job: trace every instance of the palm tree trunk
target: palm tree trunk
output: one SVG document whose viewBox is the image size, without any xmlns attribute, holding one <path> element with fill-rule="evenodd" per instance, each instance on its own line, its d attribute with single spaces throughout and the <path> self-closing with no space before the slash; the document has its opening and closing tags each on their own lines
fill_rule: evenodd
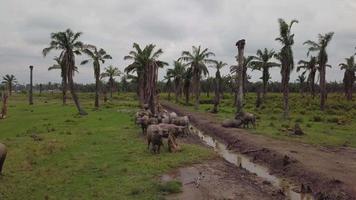
<svg viewBox="0 0 356 200">
<path fill-rule="evenodd" d="M 218 106 L 220 102 L 220 89 L 219 80 L 215 80 L 216 84 L 215 89 L 215 93 L 214 106 L 212 112 L 213 113 L 217 113 L 218 111 Z"/>
<path fill-rule="evenodd" d="M 238 87 L 237 94 L 237 109 L 236 113 L 242 113 L 243 111 L 243 70 L 244 54 L 245 40 L 239 40 L 236 44 L 238 48 L 238 64 L 237 83 Z"/>
<path fill-rule="evenodd" d="M 304 82 L 302 83 L 300 83 L 300 93 L 303 98 L 304 96 L 304 86 L 305 88 L 304 84 L 305 86 Z"/>
<path fill-rule="evenodd" d="M 191 82 L 187 81 L 184 83 L 184 87 L 183 90 L 185 91 L 183 91 L 185 95 L 185 104 L 187 105 L 189 104 L 190 94 L 190 83 Z"/>
<path fill-rule="evenodd" d="M 189 100 L 190 96 L 189 98 L 190 93 L 189 90 L 190 86 L 188 85 L 187 87 L 186 85 L 184 90 L 185 96 L 185 104 L 188 105 L 189 104 Z"/>
<path fill-rule="evenodd" d="M 112 100 L 113 94 L 113 90 L 114 80 L 113 82 L 112 78 L 110 78 L 110 97 Z"/>
<path fill-rule="evenodd" d="M 349 86 L 347 89 L 347 95 L 346 93 L 347 97 L 347 100 L 350 101 L 352 100 L 352 90 Z"/>
<path fill-rule="evenodd" d="M 320 77 L 320 91 L 321 93 L 320 98 L 321 96 L 320 103 L 320 109 L 323 111 L 325 108 L 326 96 L 326 85 L 325 74 L 326 76 L 325 69 L 325 65 L 323 65 L 321 66 Z"/>
<path fill-rule="evenodd" d="M 353 95 L 353 89 L 352 84 L 349 89 L 349 99 L 347 100 L 352 101 Z"/>
<path fill-rule="evenodd" d="M 170 78 L 168 82 L 167 80 L 166 89 L 168 93 L 168 101 L 172 100 L 171 99 L 171 83 Z"/>
<path fill-rule="evenodd" d="M 154 115 L 157 113 L 158 101 L 157 103 L 158 98 L 157 93 L 157 80 L 158 70 L 158 66 L 154 64 L 150 64 L 147 68 L 146 81 L 146 87 L 145 91 L 146 99 L 145 103 L 149 103 L 148 104 L 152 114 Z"/>
<path fill-rule="evenodd" d="M 99 76 L 96 75 L 96 79 L 95 90 L 95 108 L 99 108 L 99 91 L 100 89 L 99 86 L 100 88 L 99 83 L 100 83 Z"/>
<path fill-rule="evenodd" d="M 30 66 L 30 83 L 29 98 L 29 105 L 33 105 L 33 66 Z"/>
<path fill-rule="evenodd" d="M 284 109 L 284 113 L 283 115 L 284 119 L 287 119 L 289 116 L 289 86 L 288 88 L 289 80 L 289 69 L 285 69 L 283 72 L 282 77 L 283 94 Z M 286 66 L 285 68 L 287 68 Z"/>
<path fill-rule="evenodd" d="M 175 90 L 175 103 L 178 103 L 178 99 L 179 93 L 180 88 L 178 82 L 176 81 L 174 82 Z"/>
<path fill-rule="evenodd" d="M 66 105 L 67 103 L 67 94 L 68 84 L 67 75 L 68 73 L 65 67 L 64 70 L 62 67 L 63 72 L 62 70 L 62 97 L 63 105 Z"/>
<path fill-rule="evenodd" d="M 9 95 L 12 96 L 12 82 L 9 82 Z"/>
<path fill-rule="evenodd" d="M 311 94 L 314 99 L 315 95 L 315 73 L 317 72 L 313 71 L 315 72 L 311 72 L 310 77 L 311 75 L 310 86 L 311 90 Z"/>
<path fill-rule="evenodd" d="M 243 87 L 244 97 L 246 97 L 247 91 L 247 68 L 245 65 L 243 68 Z"/>
<path fill-rule="evenodd" d="M 267 85 L 266 81 L 263 81 L 263 99 L 265 100 L 267 92 Z"/>
<path fill-rule="evenodd" d="M 40 84 L 39 87 L 39 95 L 42 96 L 42 92 L 43 88 L 42 90 L 42 84 Z"/>
<path fill-rule="evenodd" d="M 200 83 L 199 76 L 200 76 L 199 74 L 195 74 L 194 78 L 195 86 L 195 110 L 198 110 L 199 109 L 200 99 Z"/>
<path fill-rule="evenodd" d="M 353 71 L 350 72 L 349 88 L 349 99 L 347 100 L 352 101 L 353 95 L 353 86 L 355 79 L 355 72 Z"/>
<path fill-rule="evenodd" d="M 143 77 L 141 74 L 138 78 L 138 87 L 139 99 L 141 107 L 143 107 L 145 101 L 144 92 L 144 82 Z"/>
<path fill-rule="evenodd" d="M 64 105 L 68 104 L 65 102 L 67 102 L 67 98 L 66 94 L 67 90 L 67 81 L 68 80 L 64 79 L 62 81 L 62 97 L 63 105 Z"/>
<path fill-rule="evenodd" d="M 74 83 L 72 75 L 72 72 L 69 72 L 68 79 L 69 88 L 74 102 L 80 115 L 87 115 L 87 111 L 86 113 L 84 109 L 82 109 L 82 108 L 79 101 L 78 97 L 75 91 Z"/>
<path fill-rule="evenodd" d="M 353 86 L 354 80 L 354 72 L 350 70 L 346 70 L 344 74 L 344 90 L 346 98 L 349 101 L 353 100 L 352 99 Z"/>
<path fill-rule="evenodd" d="M 263 78 L 262 76 L 263 82 L 263 99 L 264 101 L 267 95 L 267 86 L 269 78 L 269 73 L 268 68 L 264 67 L 263 70 Z"/>
</svg>

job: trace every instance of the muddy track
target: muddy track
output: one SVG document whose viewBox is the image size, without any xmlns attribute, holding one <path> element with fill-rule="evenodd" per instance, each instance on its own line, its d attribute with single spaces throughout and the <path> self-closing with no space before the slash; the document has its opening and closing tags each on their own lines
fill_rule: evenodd
<svg viewBox="0 0 356 200">
<path fill-rule="evenodd" d="M 256 200 L 256 199 L 263 200 L 282 200 L 286 198 L 269 184 L 260 179 L 256 176 L 242 169 L 237 169 L 236 166 L 230 164 L 220 158 L 212 160 L 206 161 L 202 163 L 180 168 L 162 176 L 161 178 L 162 182 L 174 180 L 179 180 L 182 184 L 182 192 L 177 194 L 166 196 L 166 199 L 171 200 L 193 199 L 195 200 L 218 199 L 233 199 Z M 196 177 L 201 177 L 198 183 Z"/>
<path fill-rule="evenodd" d="M 229 146 L 231 150 L 239 152 L 251 158 L 255 162 L 263 165 L 269 168 L 271 173 L 281 177 L 287 178 L 295 183 L 311 189 L 316 199 L 356 199 L 356 150 L 351 148 L 333 148 L 317 147 L 310 145 L 294 142 L 276 140 L 260 135 L 251 134 L 242 129 L 233 129 L 223 128 L 213 114 L 207 113 L 192 112 L 181 106 L 164 101 L 162 105 L 168 109 L 175 112 L 180 115 L 188 115 L 193 125 L 205 133 L 214 137 Z"/>
</svg>

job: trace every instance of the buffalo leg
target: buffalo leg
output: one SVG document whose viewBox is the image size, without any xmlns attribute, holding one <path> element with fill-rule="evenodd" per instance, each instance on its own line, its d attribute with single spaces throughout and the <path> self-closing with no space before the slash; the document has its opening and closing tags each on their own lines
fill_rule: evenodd
<svg viewBox="0 0 356 200">
<path fill-rule="evenodd" d="M 6 153 L 3 155 L 2 156 L 0 159 L 0 175 L 2 172 L 3 164 L 4 164 L 6 157 Z"/>
</svg>

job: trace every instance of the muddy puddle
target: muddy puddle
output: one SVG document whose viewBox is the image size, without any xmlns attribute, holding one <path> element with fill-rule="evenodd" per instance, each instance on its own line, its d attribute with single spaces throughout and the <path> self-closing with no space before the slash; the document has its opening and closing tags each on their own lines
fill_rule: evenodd
<svg viewBox="0 0 356 200">
<path fill-rule="evenodd" d="M 315 198 L 310 194 L 296 192 L 301 188 L 299 188 L 288 181 L 288 180 L 274 176 L 274 175 L 270 174 L 268 168 L 265 167 L 252 162 L 248 157 L 242 154 L 235 152 L 230 151 L 224 143 L 220 142 L 212 137 L 203 133 L 196 128 L 192 127 L 192 132 L 199 136 L 200 139 L 204 141 L 204 143 L 211 147 L 223 158 L 230 163 L 234 165 L 244 169 L 251 173 L 255 174 L 266 181 L 270 182 L 273 186 L 277 188 L 284 193 L 287 199 L 296 200 L 312 200 Z"/>
<path fill-rule="evenodd" d="M 236 167 L 223 161 L 223 159 L 215 159 L 202 163 L 180 168 L 162 176 L 161 178 L 162 182 L 177 180 L 182 183 L 182 192 L 177 194 L 172 194 L 165 197 L 168 200 L 215 200 L 219 199 L 229 200 L 233 200 L 237 199 L 242 200 L 282 200 L 286 198 L 283 195 L 279 194 L 272 185 L 263 184 L 261 179 L 245 170 L 236 170 Z"/>
</svg>

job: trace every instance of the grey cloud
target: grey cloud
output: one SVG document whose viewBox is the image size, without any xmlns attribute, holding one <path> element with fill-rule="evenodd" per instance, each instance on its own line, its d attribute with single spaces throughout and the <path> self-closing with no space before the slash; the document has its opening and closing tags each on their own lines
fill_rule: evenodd
<svg viewBox="0 0 356 200">
<path fill-rule="evenodd" d="M 251 55 L 261 48 L 279 49 L 280 45 L 274 40 L 278 34 L 277 18 L 284 18 L 288 20 L 295 18 L 301 22 L 293 28 L 295 35 L 295 44 L 293 48 L 296 62 L 300 59 L 306 59 L 306 48 L 302 43 L 307 39 L 317 40 L 317 33 L 324 33 L 330 31 L 335 31 L 335 36 L 328 49 L 329 55 L 329 61 L 333 68 L 328 70 L 327 77 L 330 81 L 342 81 L 342 73 L 338 67 L 338 63 L 355 52 L 356 40 L 356 27 L 351 25 L 356 17 L 356 3 L 352 0 L 342 0 L 338 1 L 330 0 L 252 0 L 248 1 L 240 0 L 135 0 L 126 1 L 106 0 L 99 1 L 93 0 L 54 0 L 42 1 L 2 0 L 0 10 L 0 33 L 3 41 L 0 45 L 0 74 L 14 73 L 22 83 L 28 81 L 25 67 L 31 64 L 36 66 L 36 82 L 60 81 L 59 73 L 55 72 L 48 72 L 47 69 L 56 53 L 54 52 L 44 59 L 41 54 L 41 50 L 48 45 L 50 33 L 68 28 L 84 32 L 82 38 L 83 42 L 94 44 L 105 49 L 113 56 L 113 60 L 106 63 L 103 68 L 110 64 L 117 66 L 122 70 L 128 63 L 122 59 L 132 47 L 132 42 L 137 42 L 143 45 L 153 43 L 165 51 L 161 58 L 170 63 L 180 56 L 182 50 L 190 50 L 192 45 L 201 45 L 216 53 L 216 59 L 225 61 L 230 65 L 236 63 L 235 58 L 237 50 L 234 45 L 237 40 L 243 38 L 247 39 L 246 54 Z M 92 66 L 86 65 L 79 68 L 80 73 L 76 77 L 76 82 L 93 82 Z M 273 80 L 280 80 L 279 68 L 271 71 Z M 251 72 L 253 81 L 259 80 L 260 72 Z M 293 72 L 291 80 L 296 80 L 297 73 Z M 160 70 L 160 78 L 166 70 Z M 78 56 L 77 63 L 84 58 Z M 227 68 L 222 72 L 228 74 Z"/>
</svg>

